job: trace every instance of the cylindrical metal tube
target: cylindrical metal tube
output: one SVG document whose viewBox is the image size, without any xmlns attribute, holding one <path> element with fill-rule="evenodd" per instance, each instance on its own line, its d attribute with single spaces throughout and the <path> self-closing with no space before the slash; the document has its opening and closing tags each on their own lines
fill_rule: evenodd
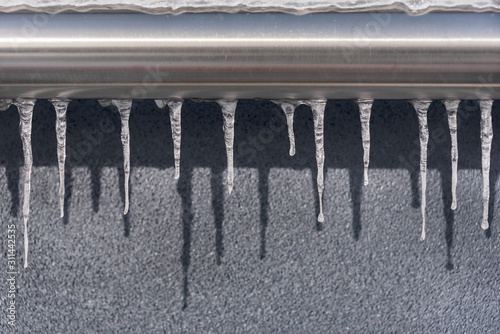
<svg viewBox="0 0 500 334">
<path fill-rule="evenodd" d="M 0 14 L 0 98 L 169 98 L 362 98 L 406 99 L 415 98 L 440 99 L 500 99 L 500 14 L 429 14 L 415 17 L 404 14 L 375 13 L 371 14 L 315 14 L 299 16 L 284 14 L 189 14 L 177 15 L 115 14 L 67 14 L 59 15 L 23 14 Z"/>
</svg>

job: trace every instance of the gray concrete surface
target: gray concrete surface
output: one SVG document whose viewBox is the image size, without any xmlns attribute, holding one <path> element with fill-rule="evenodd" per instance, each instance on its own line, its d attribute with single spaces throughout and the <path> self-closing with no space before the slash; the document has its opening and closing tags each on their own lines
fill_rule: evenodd
<svg viewBox="0 0 500 334">
<path fill-rule="evenodd" d="M 419 241 L 421 221 L 418 170 L 418 118 L 405 101 L 376 101 L 372 116 L 372 137 L 370 185 L 362 186 L 362 151 L 358 110 L 352 101 L 328 101 L 325 121 L 326 159 L 325 224 L 315 222 L 319 206 L 316 191 L 313 129 L 311 111 L 303 105 L 297 109 L 295 120 L 297 152 L 295 157 L 288 157 L 288 139 L 280 109 L 268 101 L 241 101 L 236 114 L 235 162 L 236 170 L 234 193 L 229 197 L 224 185 L 226 162 L 221 115 L 217 104 L 186 102 L 183 109 L 181 179 L 174 181 L 172 142 L 168 112 L 157 109 L 152 101 L 134 102 L 131 118 L 131 207 L 129 216 L 123 217 L 123 177 L 118 114 L 110 108 L 101 109 L 96 101 L 72 101 L 68 114 L 68 145 L 66 217 L 58 220 L 55 114 L 48 101 L 38 101 L 33 122 L 33 170 L 30 233 L 30 267 L 22 269 L 22 228 L 20 184 L 22 157 L 16 108 L 0 113 L 0 200 L 2 262 L 0 331 L 22 333 L 358 333 L 373 332 L 458 333 L 498 333 L 500 329 L 500 265 L 499 220 L 500 105 L 495 102 L 493 116 L 495 135 L 493 139 L 491 185 L 491 229 L 486 233 L 481 230 L 481 170 L 478 104 L 467 100 L 460 107 L 458 210 L 451 212 L 450 141 L 444 107 L 436 101 L 429 110 L 430 145 L 429 153 L 427 241 Z M 17 225 L 19 273 L 16 301 L 17 323 L 15 330 L 7 324 L 7 225 Z"/>
</svg>

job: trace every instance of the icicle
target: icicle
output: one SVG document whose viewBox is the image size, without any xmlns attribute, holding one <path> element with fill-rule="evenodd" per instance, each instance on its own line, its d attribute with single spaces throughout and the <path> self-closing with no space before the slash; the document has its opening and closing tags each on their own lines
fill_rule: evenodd
<svg viewBox="0 0 500 334">
<path fill-rule="evenodd" d="M 491 144 L 492 146 L 493 133 L 491 113 L 493 102 L 492 100 L 483 100 L 479 101 L 481 112 L 481 145 L 483 186 L 483 219 L 480 227 L 484 230 L 489 228 L 488 216 L 489 196 L 489 184 L 490 162 Z"/>
<path fill-rule="evenodd" d="M 24 223 L 24 268 L 27 268 L 28 264 L 28 251 L 29 247 L 28 238 L 27 222 L 29 218 L 30 204 L 30 188 L 32 165 L 33 163 L 31 141 L 31 135 L 33 111 L 36 100 L 34 99 L 23 99 L 19 98 L 13 103 L 17 106 L 20 117 L 20 135 L 22 140 L 24 160 L 23 173 L 23 204 L 22 211 Z"/>
<path fill-rule="evenodd" d="M 370 123 L 371 111 L 373 103 L 373 99 L 358 99 L 356 102 L 359 107 L 361 126 L 361 131 L 363 151 L 364 175 L 364 186 L 368 185 L 368 172 L 370 153 Z"/>
<path fill-rule="evenodd" d="M 233 188 L 234 173 L 233 164 L 233 154 L 234 136 L 234 132 L 235 112 L 238 100 L 217 100 L 217 102 L 220 106 L 222 110 L 224 125 L 223 123 L 224 139 L 226 148 L 227 158 L 227 164 L 228 168 L 227 179 L 228 191 L 230 195 Z"/>
<path fill-rule="evenodd" d="M 121 140 L 123 149 L 124 163 L 124 169 L 125 181 L 124 185 L 125 191 L 125 202 L 124 215 L 128 214 L 129 206 L 129 188 L 130 166 L 130 141 L 129 122 L 129 118 L 131 110 L 132 104 L 132 100 L 111 100 L 112 104 L 117 107 L 120 114 L 121 120 Z"/>
<path fill-rule="evenodd" d="M 12 100 L 10 99 L 0 99 L 0 111 L 4 111 L 8 109 L 12 103 Z"/>
<path fill-rule="evenodd" d="M 451 140 L 451 152 L 452 174 L 452 200 L 451 209 L 456 211 L 457 205 L 457 198 L 456 193 L 457 181 L 458 159 L 458 154 L 457 131 L 457 112 L 460 100 L 443 100 L 443 103 L 447 111 L 448 117 L 448 123 L 450 132 Z"/>
<path fill-rule="evenodd" d="M 175 173 L 174 178 L 179 180 L 180 174 L 180 163 L 181 141 L 181 112 L 183 101 L 182 99 L 170 99 L 166 100 L 154 100 L 157 106 L 162 109 L 168 104 L 169 110 L 170 118 L 174 151 L 175 169 Z"/>
<path fill-rule="evenodd" d="M 63 218 L 64 216 L 64 208 L 65 186 L 65 181 L 64 177 L 65 171 L 66 147 L 66 113 L 68 105 L 71 100 L 63 99 L 50 99 L 50 100 L 54 106 L 56 113 L 56 127 L 57 149 L 58 162 L 59 174 L 59 193 L 60 213 L 60 217 Z"/>
<path fill-rule="evenodd" d="M 289 155 L 294 157 L 295 153 L 295 139 L 293 126 L 294 116 L 295 109 L 300 105 L 304 103 L 299 100 L 273 100 L 272 102 L 276 103 L 281 107 L 285 114 L 287 123 L 288 131 L 288 135 L 290 144 Z"/>
<path fill-rule="evenodd" d="M 160 100 L 155 100 L 155 104 L 156 104 L 158 108 L 163 109 L 167 106 L 167 101 L 169 100 L 162 99 L 158 99 Z"/>
<path fill-rule="evenodd" d="M 104 108 L 108 107 L 112 105 L 112 100 L 108 99 L 99 99 L 98 102 L 102 108 Z"/>
<path fill-rule="evenodd" d="M 317 218 L 318 222 L 324 222 L 324 216 L 323 211 L 322 200 L 324 188 L 324 174 L 323 176 L 325 154 L 324 153 L 324 112 L 326 105 L 326 99 L 319 99 L 315 100 L 309 100 L 304 102 L 311 108 L 313 116 L 314 129 L 315 139 L 316 155 L 317 169 L 317 183 L 319 198 L 320 212 Z"/>
<path fill-rule="evenodd" d="M 427 112 L 429 107 L 432 102 L 431 100 L 413 100 L 412 103 L 417 113 L 419 124 L 420 153 L 420 164 L 421 186 L 421 202 L 422 224 L 421 240 L 425 240 L 426 234 L 425 230 L 426 228 L 426 184 L 427 162 L 427 148 L 429 136 L 427 121 Z"/>
</svg>

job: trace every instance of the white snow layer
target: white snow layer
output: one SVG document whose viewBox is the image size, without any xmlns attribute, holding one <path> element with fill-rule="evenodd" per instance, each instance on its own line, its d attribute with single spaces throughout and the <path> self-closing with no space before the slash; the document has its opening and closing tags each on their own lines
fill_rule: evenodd
<svg viewBox="0 0 500 334">
<path fill-rule="evenodd" d="M 387 11 L 403 11 L 413 15 L 423 14 L 432 11 L 471 11 L 475 12 L 484 11 L 500 11 L 500 0 L 431 0 L 427 1 L 417 0 L 353 0 L 349 1 L 343 0 L 311 0 L 307 1 L 295 0 L 227 0 L 223 1 L 207 0 L 172 0 L 168 1 L 162 0 L 3 0 L 0 6 L 0 12 L 13 12 L 21 10 L 28 10 L 40 12 L 57 13 L 70 10 L 79 12 L 94 11 L 116 11 L 129 10 L 147 13 L 160 14 L 194 12 L 198 13 L 209 12 L 224 12 L 228 13 L 241 12 L 279 12 L 301 14 L 317 12 L 353 12 L 382 10 Z"/>
</svg>

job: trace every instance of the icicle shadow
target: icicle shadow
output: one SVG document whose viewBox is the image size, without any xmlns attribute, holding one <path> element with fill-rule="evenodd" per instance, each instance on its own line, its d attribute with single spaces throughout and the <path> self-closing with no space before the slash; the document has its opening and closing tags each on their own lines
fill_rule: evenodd
<svg viewBox="0 0 500 334">
<path fill-rule="evenodd" d="M 258 188 L 259 192 L 260 212 L 260 225 L 261 223 L 260 236 L 261 241 L 260 244 L 260 259 L 264 259 L 267 255 L 266 246 L 266 234 L 269 222 L 269 173 L 270 171 L 268 167 L 259 167 L 258 170 Z"/>
<path fill-rule="evenodd" d="M 177 186 L 177 191 L 181 197 L 182 205 L 182 229 L 183 243 L 181 259 L 183 275 L 183 305 L 182 309 L 184 310 L 188 307 L 189 289 L 189 270 L 191 262 L 191 246 L 193 217 L 192 208 L 192 180 L 193 168 L 191 166 L 183 168 Z"/>
<path fill-rule="evenodd" d="M 214 219 L 215 235 L 216 263 L 217 265 L 221 265 L 224 252 L 224 235 L 223 231 L 224 215 L 224 198 L 223 175 L 224 169 L 220 166 L 215 166 L 211 168 L 211 187 L 212 207 Z"/>
<path fill-rule="evenodd" d="M 353 220 L 352 224 L 353 236 L 356 241 L 359 240 L 362 228 L 361 219 L 361 208 L 362 196 L 364 180 L 364 169 L 356 168 L 349 168 L 349 176 L 350 194 L 352 205 Z"/>
</svg>

